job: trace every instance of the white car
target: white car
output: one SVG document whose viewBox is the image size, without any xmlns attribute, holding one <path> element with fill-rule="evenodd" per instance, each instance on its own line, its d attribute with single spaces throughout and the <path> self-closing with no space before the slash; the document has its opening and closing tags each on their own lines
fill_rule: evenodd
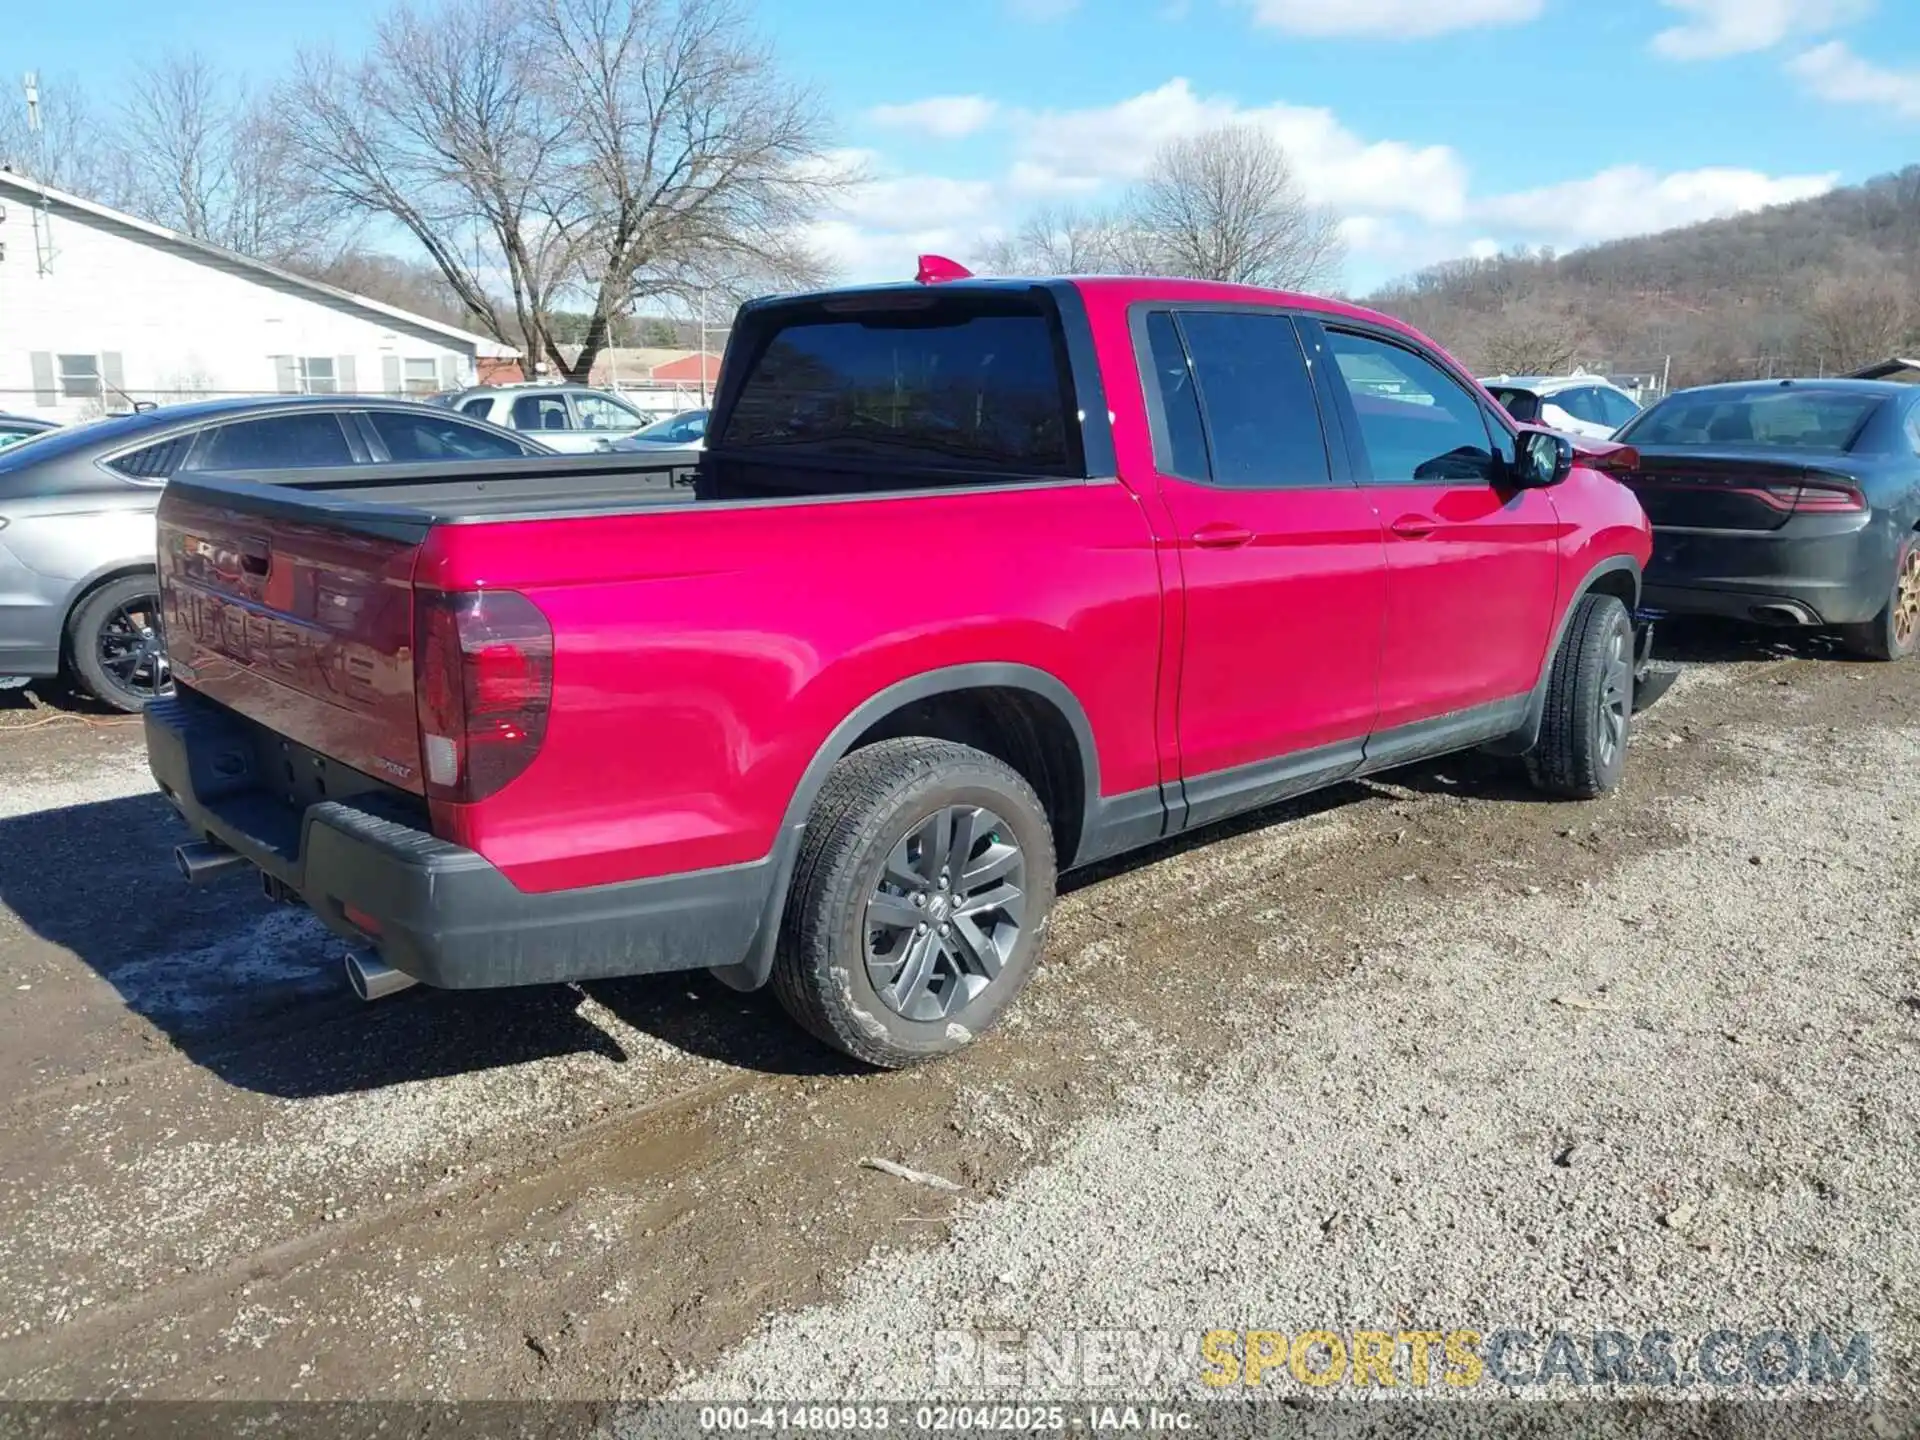
<svg viewBox="0 0 1920 1440">
<path fill-rule="evenodd" d="M 1483 379 L 1482 384 L 1517 421 L 1543 426 L 1570 435 L 1606 440 L 1638 414 L 1642 408 L 1630 394 L 1600 376 L 1580 375 L 1557 377 L 1515 377 L 1502 375 Z"/>
<path fill-rule="evenodd" d="M 610 450 L 613 442 L 632 435 L 649 425 L 651 418 L 618 396 L 581 385 L 531 383 L 473 388 L 448 397 L 442 403 L 463 414 L 530 435 L 551 449 L 565 453 L 590 453 Z"/>
</svg>

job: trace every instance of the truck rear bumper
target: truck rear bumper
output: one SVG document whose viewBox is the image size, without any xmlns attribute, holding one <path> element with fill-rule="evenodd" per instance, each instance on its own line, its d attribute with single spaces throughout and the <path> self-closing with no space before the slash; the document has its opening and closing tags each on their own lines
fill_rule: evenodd
<svg viewBox="0 0 1920 1440">
<path fill-rule="evenodd" d="M 260 780 L 250 722 L 185 690 L 148 707 L 144 722 L 153 777 L 195 832 L 238 853 L 353 943 L 373 948 L 388 965 L 432 986 L 475 988 L 572 981 L 736 965 L 746 956 L 767 917 L 776 876 L 773 860 L 611 885 L 540 894 L 521 891 L 479 854 L 434 837 L 378 789 L 298 807 Z"/>
</svg>

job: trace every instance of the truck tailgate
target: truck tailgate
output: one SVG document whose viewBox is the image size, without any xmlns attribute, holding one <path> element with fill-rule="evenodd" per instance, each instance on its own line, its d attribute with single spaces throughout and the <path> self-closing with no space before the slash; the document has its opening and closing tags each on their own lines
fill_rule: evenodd
<svg viewBox="0 0 1920 1440">
<path fill-rule="evenodd" d="M 307 520 L 170 485 L 158 513 L 158 558 L 169 657 L 177 680 L 316 753 L 404 790 L 423 791 L 413 677 L 413 601 L 411 580 L 418 539 L 329 525 L 322 514 Z"/>
</svg>

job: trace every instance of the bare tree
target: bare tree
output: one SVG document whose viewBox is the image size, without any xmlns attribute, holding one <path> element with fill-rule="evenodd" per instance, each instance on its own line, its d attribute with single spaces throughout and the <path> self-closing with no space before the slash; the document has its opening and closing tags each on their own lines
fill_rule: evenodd
<svg viewBox="0 0 1920 1440">
<path fill-rule="evenodd" d="M 304 55 L 281 109 L 294 119 L 290 154 L 315 185 L 364 215 L 391 220 L 410 232 L 478 324 L 572 378 L 587 376 L 615 317 L 644 299 L 814 280 L 824 267 L 796 238 L 803 224 L 847 178 L 820 162 L 828 135 L 815 97 L 787 80 L 730 0 L 443 0 L 428 10 L 399 7 L 381 25 L 371 54 L 355 66 L 328 55 Z M 563 352 L 554 319 L 571 299 L 590 316 L 584 345 Z"/>
<path fill-rule="evenodd" d="M 1917 299 L 1913 283 L 1905 276 L 1884 268 L 1833 275 L 1815 284 L 1805 306 L 1806 330 L 1816 351 L 1815 364 L 1829 373 L 1844 372 L 1893 356 L 1913 336 Z"/>
<path fill-rule="evenodd" d="M 1553 375 L 1568 373 L 1586 347 L 1586 330 L 1577 314 L 1540 299 L 1526 298 L 1503 305 L 1492 313 L 1474 318 L 1446 341 L 1482 374 Z"/>
<path fill-rule="evenodd" d="M 288 163 L 288 139 L 267 102 L 196 54 L 169 54 L 136 70 L 113 137 L 122 180 L 117 204 L 178 232 L 255 257 L 278 262 L 316 262 L 330 250 L 342 215 L 336 199 L 312 190 Z"/>
<path fill-rule="evenodd" d="M 1153 268 L 1195 278 L 1292 289 L 1319 288 L 1336 282 L 1345 251 L 1333 213 L 1306 200 L 1283 147 L 1267 131 L 1244 125 L 1225 127 L 1167 143 L 1122 206 L 1125 220 L 1119 231 L 1123 243 L 1142 247 Z"/>
<path fill-rule="evenodd" d="M 1121 218 L 1113 211 L 1067 207 L 1038 209 L 1013 234 L 982 244 L 979 264 L 985 272 L 1003 275 L 1058 275 L 1130 273 L 1135 256 L 1123 241 Z"/>
</svg>

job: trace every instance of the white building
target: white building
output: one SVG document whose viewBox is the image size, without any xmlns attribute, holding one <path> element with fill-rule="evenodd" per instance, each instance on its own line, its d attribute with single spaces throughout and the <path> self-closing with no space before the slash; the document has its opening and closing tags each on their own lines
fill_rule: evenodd
<svg viewBox="0 0 1920 1440">
<path fill-rule="evenodd" d="M 212 395 L 296 392 L 426 394 L 475 382 L 477 359 L 510 359 L 515 352 L 493 340 L 319 283 L 0 170 L 0 410 L 70 421 L 130 407 L 135 400 L 165 402 Z"/>
</svg>

